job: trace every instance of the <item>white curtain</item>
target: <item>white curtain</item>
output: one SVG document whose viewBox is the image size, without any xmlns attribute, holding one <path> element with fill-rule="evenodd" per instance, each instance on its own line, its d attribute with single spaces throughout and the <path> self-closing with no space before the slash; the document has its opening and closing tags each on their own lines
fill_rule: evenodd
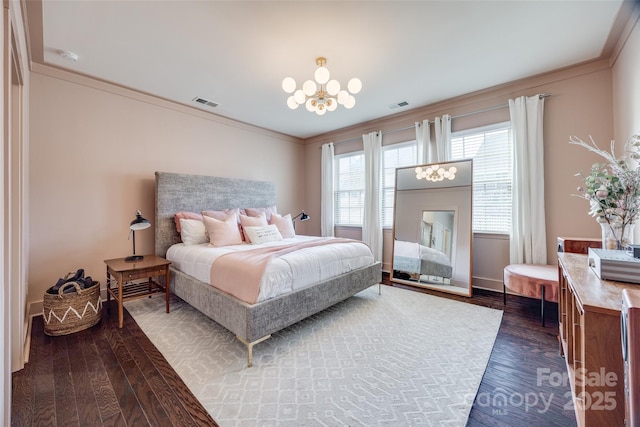
<svg viewBox="0 0 640 427">
<path fill-rule="evenodd" d="M 450 115 L 444 115 L 441 117 L 435 117 L 435 131 L 437 156 L 429 161 L 431 162 L 442 162 L 451 160 L 451 119 Z"/>
<path fill-rule="evenodd" d="M 547 264 L 544 191 L 543 138 L 543 115 L 544 99 L 537 95 L 530 97 L 520 97 L 514 100 L 509 100 L 509 105 L 513 142 L 513 178 L 512 201 L 512 229 L 510 235 L 510 263 Z"/>
<path fill-rule="evenodd" d="M 365 163 L 365 181 L 364 212 L 362 234 L 362 241 L 370 247 L 376 261 L 382 261 L 382 232 L 380 198 L 380 178 L 381 156 L 381 146 L 382 136 L 381 132 L 374 132 L 363 135 L 363 139 Z"/>
<path fill-rule="evenodd" d="M 331 142 L 322 145 L 321 170 L 321 235 L 333 237 L 334 235 L 334 148 L 334 144 Z"/>
<path fill-rule="evenodd" d="M 432 142 L 430 134 L 430 124 L 428 120 L 424 120 L 423 122 L 415 122 L 415 126 L 417 147 L 417 164 L 427 164 L 436 161 L 437 157 L 437 148 L 434 141 Z"/>
</svg>

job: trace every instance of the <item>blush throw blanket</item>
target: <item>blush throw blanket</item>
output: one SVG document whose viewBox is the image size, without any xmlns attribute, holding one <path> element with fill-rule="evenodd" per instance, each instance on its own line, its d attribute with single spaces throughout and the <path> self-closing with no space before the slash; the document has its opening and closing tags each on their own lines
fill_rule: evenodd
<svg viewBox="0 0 640 427">
<path fill-rule="evenodd" d="M 356 242 L 352 239 L 336 238 L 319 238 L 308 242 L 294 243 L 283 246 L 269 247 L 237 252 L 228 253 L 219 257 L 213 262 L 210 272 L 210 283 L 217 288 L 237 298 L 250 304 L 256 303 L 259 295 L 260 282 L 267 267 L 272 260 L 297 250 L 323 245 Z"/>
</svg>

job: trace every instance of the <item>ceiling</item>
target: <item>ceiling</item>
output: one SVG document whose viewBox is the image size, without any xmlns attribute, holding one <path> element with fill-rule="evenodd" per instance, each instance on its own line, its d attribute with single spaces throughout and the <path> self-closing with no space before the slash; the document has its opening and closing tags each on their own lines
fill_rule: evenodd
<svg viewBox="0 0 640 427">
<path fill-rule="evenodd" d="M 41 45 L 42 57 L 34 60 L 124 86 L 247 123 L 302 139 L 519 79 L 609 55 L 617 26 L 624 21 L 622 0 L 524 1 L 215 1 L 158 0 L 132 1 L 44 0 L 42 5 L 42 40 L 30 40 Z M 314 76 L 316 57 L 326 56 L 328 70 L 344 86 L 351 77 L 359 77 L 364 85 L 352 110 L 341 107 L 320 117 L 303 107 L 291 111 L 286 105 L 287 95 L 280 86 L 284 77 L 291 76 L 299 83 Z M 219 103 L 215 109 L 192 101 L 197 96 Z M 78 54 L 77 62 L 65 60 L 59 53 L 60 49 Z M 406 101 L 409 106 L 393 109 L 388 106 Z"/>
</svg>

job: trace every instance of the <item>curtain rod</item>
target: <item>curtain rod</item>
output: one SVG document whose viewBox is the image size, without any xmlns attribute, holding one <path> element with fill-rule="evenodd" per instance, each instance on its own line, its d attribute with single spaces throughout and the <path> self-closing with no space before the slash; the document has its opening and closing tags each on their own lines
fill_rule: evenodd
<svg viewBox="0 0 640 427">
<path fill-rule="evenodd" d="M 469 116 L 482 113 L 504 108 L 507 108 L 510 104 L 506 103 L 471 112 L 457 115 L 451 117 L 451 119 L 455 119 Z M 385 135 L 416 128 L 413 126 L 409 126 L 401 128 L 395 129 L 384 132 Z M 337 145 L 345 143 L 355 142 L 361 140 L 361 137 L 356 137 L 350 139 L 338 142 L 334 142 L 334 145 Z M 552 96 L 552 93 L 543 93 L 538 95 L 540 100 Z M 433 120 L 428 122 L 433 123 Z"/>
</svg>

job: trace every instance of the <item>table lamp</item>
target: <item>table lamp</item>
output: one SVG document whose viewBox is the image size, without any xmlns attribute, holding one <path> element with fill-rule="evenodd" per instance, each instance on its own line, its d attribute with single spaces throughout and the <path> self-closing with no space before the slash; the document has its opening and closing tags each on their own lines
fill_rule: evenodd
<svg viewBox="0 0 640 427">
<path fill-rule="evenodd" d="M 310 216 L 308 215 L 303 211 L 302 211 L 294 217 L 292 219 L 294 227 L 295 230 L 295 220 L 298 218 L 300 218 L 300 222 L 301 220 L 302 222 L 307 220 L 310 219 Z"/>
<path fill-rule="evenodd" d="M 130 223 L 130 235 L 132 234 L 133 255 L 126 257 L 124 261 L 131 262 L 139 261 L 145 258 L 141 255 L 136 255 L 135 237 L 135 233 L 137 230 L 141 230 L 151 227 L 150 221 L 142 217 L 141 213 L 138 209 L 135 219 Z"/>
</svg>

